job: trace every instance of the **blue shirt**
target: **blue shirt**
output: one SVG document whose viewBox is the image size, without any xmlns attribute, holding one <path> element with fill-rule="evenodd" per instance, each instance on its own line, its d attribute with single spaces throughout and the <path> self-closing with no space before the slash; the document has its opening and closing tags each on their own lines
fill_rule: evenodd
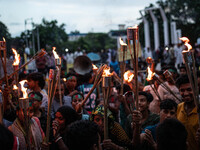
<svg viewBox="0 0 200 150">
<path fill-rule="evenodd" d="M 142 131 L 142 133 L 146 133 L 145 132 L 146 129 L 150 130 L 153 137 L 154 141 L 156 141 L 156 129 L 158 125 L 159 124 L 154 124 L 156 125 L 148 126 Z"/>
</svg>

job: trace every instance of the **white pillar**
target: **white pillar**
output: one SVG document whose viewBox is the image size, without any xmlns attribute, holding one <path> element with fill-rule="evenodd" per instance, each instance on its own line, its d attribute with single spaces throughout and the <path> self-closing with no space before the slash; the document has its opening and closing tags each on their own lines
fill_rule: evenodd
<svg viewBox="0 0 200 150">
<path fill-rule="evenodd" d="M 176 22 L 172 21 L 174 22 L 171 22 L 171 43 L 173 44 L 177 44 L 178 43 L 177 39 L 176 26 Z"/>
<path fill-rule="evenodd" d="M 164 33 L 164 42 L 165 46 L 169 45 L 169 39 L 168 26 L 168 21 L 165 13 L 161 7 L 160 8 L 159 7 L 160 11 L 163 21 Z"/>
<path fill-rule="evenodd" d="M 159 38 L 159 34 L 158 21 L 156 17 L 153 13 L 152 10 L 149 10 L 151 17 L 153 21 L 154 27 L 154 42 L 155 50 L 157 50 L 159 48 L 160 44 Z"/>
<path fill-rule="evenodd" d="M 149 23 L 142 13 L 142 11 L 140 11 L 140 13 L 142 17 L 144 24 L 144 29 L 145 43 L 145 47 L 147 50 L 148 46 L 150 48 L 151 47 L 150 42 L 150 34 L 149 27 Z"/>
<path fill-rule="evenodd" d="M 180 29 L 176 30 L 177 35 L 176 33 L 177 37 L 178 44 L 181 44 L 183 42 L 179 39 L 183 36 L 182 35 L 181 29 Z"/>
</svg>

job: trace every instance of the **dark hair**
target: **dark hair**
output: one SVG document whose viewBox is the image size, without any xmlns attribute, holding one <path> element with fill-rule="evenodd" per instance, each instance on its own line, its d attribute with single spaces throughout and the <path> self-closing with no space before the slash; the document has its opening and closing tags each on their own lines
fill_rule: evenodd
<svg viewBox="0 0 200 150">
<path fill-rule="evenodd" d="M 45 85 L 45 81 L 42 73 L 38 72 L 33 72 L 35 73 L 32 73 L 27 76 L 27 80 L 30 81 L 31 80 L 35 81 L 39 81 L 38 84 L 41 89 L 43 89 Z"/>
<path fill-rule="evenodd" d="M 187 70 L 186 69 L 185 65 L 181 65 L 179 68 L 179 70 L 183 69 Z"/>
<path fill-rule="evenodd" d="M 64 118 L 65 120 L 65 124 L 66 126 L 72 123 L 73 122 L 77 121 L 78 119 L 79 121 L 79 116 L 74 109 L 68 106 L 64 106 L 60 107 L 57 111 L 58 112 L 60 112 Z"/>
<path fill-rule="evenodd" d="M 184 84 L 190 83 L 189 79 L 187 75 L 182 75 L 176 80 L 176 84 L 179 89 L 181 85 Z"/>
<path fill-rule="evenodd" d="M 145 96 L 148 102 L 152 102 L 153 101 L 153 97 L 151 93 L 143 92 L 145 91 L 141 91 L 140 90 L 139 95 L 141 95 Z"/>
<path fill-rule="evenodd" d="M 0 142 L 1 150 L 12 150 L 14 141 L 14 138 L 13 133 L 6 128 L 2 125 L 0 123 Z"/>
<path fill-rule="evenodd" d="M 129 85 L 125 84 L 123 84 L 123 94 L 124 94 L 129 91 L 131 91 L 131 89 Z M 121 85 L 119 85 L 115 88 L 120 91 L 121 89 Z"/>
<path fill-rule="evenodd" d="M 174 100 L 170 99 L 165 99 L 161 101 L 160 106 L 160 110 L 165 109 L 167 109 L 172 110 L 174 107 L 176 111 L 177 109 L 177 104 Z"/>
<path fill-rule="evenodd" d="M 186 142 L 187 140 L 187 132 L 184 126 L 181 122 L 176 119 L 169 118 L 171 119 L 166 119 L 161 123 L 160 123 L 156 129 L 156 134 L 157 146 L 157 150 L 186 150 L 187 148 Z"/>
<path fill-rule="evenodd" d="M 87 150 L 91 149 L 94 144 L 96 144 L 98 146 L 99 137 L 98 133 L 100 132 L 98 125 L 91 121 L 83 120 L 79 121 L 77 121 L 70 125 L 66 137 L 67 145 L 69 149 L 70 150 Z"/>
</svg>

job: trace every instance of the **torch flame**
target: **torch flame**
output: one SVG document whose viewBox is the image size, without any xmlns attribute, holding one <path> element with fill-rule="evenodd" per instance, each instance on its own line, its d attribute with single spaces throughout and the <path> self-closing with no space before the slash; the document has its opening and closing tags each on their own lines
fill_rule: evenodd
<svg viewBox="0 0 200 150">
<path fill-rule="evenodd" d="M 137 23 L 133 28 L 137 29 L 138 27 Z"/>
<path fill-rule="evenodd" d="M 126 46 L 128 45 L 124 42 L 123 41 L 121 37 L 120 36 L 119 42 L 120 40 L 120 45 L 122 45 Z"/>
<path fill-rule="evenodd" d="M 138 25 L 133 26 L 135 27 L 128 27 L 128 29 L 134 29 L 132 30 L 138 29 Z"/>
<path fill-rule="evenodd" d="M 55 59 L 59 59 L 59 57 L 56 51 L 55 52 L 56 48 L 57 47 L 53 47 L 53 52 Z"/>
<path fill-rule="evenodd" d="M 148 74 L 148 75 L 146 79 L 148 81 L 152 80 L 152 79 L 155 74 L 155 73 L 152 72 L 150 68 L 150 67 L 147 68 Z"/>
<path fill-rule="evenodd" d="M 189 43 L 190 40 L 186 37 L 183 37 L 179 39 L 183 41 L 185 46 L 189 49 L 186 50 L 189 51 L 193 48 L 192 47 Z"/>
<path fill-rule="evenodd" d="M 66 78 L 63 78 L 63 81 L 66 82 L 67 81 Z"/>
<path fill-rule="evenodd" d="M 3 36 L 3 41 L 6 42 L 5 38 Z"/>
<path fill-rule="evenodd" d="M 134 76 L 134 74 L 130 71 L 129 70 L 125 72 L 124 75 L 124 80 L 128 82 L 128 83 L 131 82 Z"/>
<path fill-rule="evenodd" d="M 111 75 L 110 71 L 110 67 L 109 67 L 105 69 L 104 68 L 103 75 L 104 76 L 110 76 Z"/>
<path fill-rule="evenodd" d="M 94 70 L 95 70 L 99 69 L 95 66 L 97 65 L 92 64 Z"/>
<path fill-rule="evenodd" d="M 27 80 L 23 80 L 19 82 L 21 85 L 21 90 L 23 93 L 23 98 L 28 98 L 27 90 L 28 89 L 24 87 L 25 82 L 27 82 Z"/>
<path fill-rule="evenodd" d="M 20 56 L 14 48 L 12 48 L 12 50 L 14 54 L 15 59 L 13 63 L 13 66 L 15 66 L 19 65 L 20 60 Z"/>
<path fill-rule="evenodd" d="M 15 85 L 13 85 L 13 90 L 17 90 L 19 88 Z"/>
</svg>

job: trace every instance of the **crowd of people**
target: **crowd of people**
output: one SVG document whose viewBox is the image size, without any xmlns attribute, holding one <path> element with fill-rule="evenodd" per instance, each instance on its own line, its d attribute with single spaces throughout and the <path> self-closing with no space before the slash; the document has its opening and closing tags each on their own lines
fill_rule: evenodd
<svg viewBox="0 0 200 150">
<path fill-rule="evenodd" d="M 48 84 L 48 76 L 49 70 L 56 68 L 55 59 L 51 51 L 46 55 L 39 58 L 29 64 L 28 68 L 18 74 L 18 81 L 27 80 L 28 96 L 29 102 L 25 112 L 18 101 L 21 96 L 21 91 L 13 90 L 13 84 L 19 85 L 14 78 L 9 78 L 9 86 L 7 86 L 5 81 L 1 79 L 0 86 L 1 91 L 0 102 L 1 111 L 0 138 L 1 149 L 9 150 L 26 149 L 45 150 L 49 149 L 68 150 L 142 150 L 200 150 L 200 140 L 199 109 L 195 104 L 191 85 L 187 75 L 186 68 L 183 63 L 182 57 L 179 56 L 177 49 L 183 50 L 179 44 L 178 47 L 172 47 L 157 51 L 146 50 L 139 59 L 139 66 L 138 109 L 134 91 L 135 83 L 133 79 L 131 82 L 124 80 L 123 87 L 118 80 L 121 76 L 120 62 L 117 61 L 117 52 L 111 50 L 107 53 L 103 49 L 100 55 L 102 59 L 96 64 L 107 64 L 110 68 L 110 72 L 120 77 L 118 79 L 112 76 L 109 89 L 108 102 L 108 109 L 105 116 L 104 103 L 104 97 L 101 84 L 98 85 L 85 102 L 84 99 L 93 87 L 97 72 L 91 69 L 89 73 L 83 74 L 76 73 L 75 68 L 66 69 L 68 63 L 74 63 L 74 58 L 70 60 L 71 54 L 67 56 L 62 55 L 61 79 L 60 84 L 56 87 L 52 105 L 49 105 Z M 153 57 L 155 65 L 154 71 L 165 83 L 161 83 L 156 80 L 146 81 L 147 74 L 146 70 L 148 65 L 145 61 L 147 57 Z M 48 130 L 47 114 L 50 109 L 50 128 L 48 143 L 46 134 Z M 131 60 L 126 60 L 126 70 L 133 71 Z M 105 127 L 104 120 L 107 116 L 109 126 Z M 168 91 L 163 85 L 164 84 L 168 86 L 174 94 Z M 200 85 L 200 75 L 197 71 L 198 81 Z M 196 55 L 197 67 L 198 71 L 198 55 Z M 87 57 L 83 52 L 80 55 Z M 104 135 L 107 130 L 107 139 Z M 31 58 L 27 57 L 27 61 Z M 75 57 L 78 58 L 80 54 Z"/>
</svg>

